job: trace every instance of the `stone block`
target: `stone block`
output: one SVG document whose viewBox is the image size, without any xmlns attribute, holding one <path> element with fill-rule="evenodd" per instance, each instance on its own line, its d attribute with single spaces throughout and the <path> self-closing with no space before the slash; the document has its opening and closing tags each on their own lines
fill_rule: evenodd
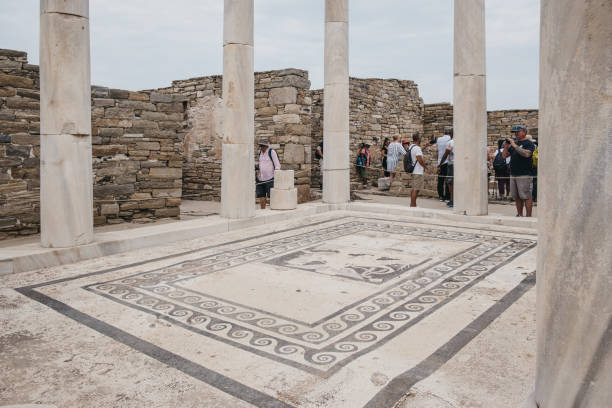
<svg viewBox="0 0 612 408">
<path fill-rule="evenodd" d="M 274 188 L 280 190 L 288 190 L 294 188 L 294 170 L 276 170 L 274 173 Z"/>
<path fill-rule="evenodd" d="M 166 94 L 154 92 L 150 94 L 150 100 L 152 103 L 156 103 L 160 102 L 165 103 L 170 103 L 174 101 L 173 95 L 169 94 Z"/>
<path fill-rule="evenodd" d="M 116 215 L 119 211 L 119 205 L 116 203 L 112 203 L 108 204 L 102 204 L 100 207 L 100 215 Z"/>
<path fill-rule="evenodd" d="M 139 203 L 139 208 L 142 209 L 157 209 L 164 208 L 165 206 L 165 201 L 164 197 L 159 199 L 153 199 L 145 200 Z"/>
<path fill-rule="evenodd" d="M 297 124 L 301 123 L 300 115 L 296 114 L 279 114 L 281 115 L 277 115 L 273 116 L 273 120 L 275 123 L 284 124 Z"/>
<path fill-rule="evenodd" d="M 270 105 L 274 106 L 278 105 L 295 104 L 297 101 L 297 89 L 293 87 L 282 87 L 270 89 L 269 96 Z"/>
<path fill-rule="evenodd" d="M 155 209 L 154 213 L 156 217 L 179 217 L 180 215 L 180 207 L 167 207 L 169 208 L 165 208 Z"/>
<path fill-rule="evenodd" d="M 109 92 L 110 97 L 116 99 L 129 99 L 130 93 L 130 92 L 126 90 L 114 89 L 110 89 Z"/>
<path fill-rule="evenodd" d="M 308 185 L 300 185 L 296 187 L 298 192 L 298 203 L 302 203 L 310 201 L 312 199 L 311 194 L 310 186 Z"/>
<path fill-rule="evenodd" d="M 92 148 L 92 153 L 93 157 L 97 157 L 114 156 L 119 154 L 123 154 L 127 153 L 127 147 L 124 145 L 93 145 Z"/>
<path fill-rule="evenodd" d="M 297 144 L 286 144 L 284 148 L 283 162 L 287 164 L 304 164 L 304 146 Z"/>
<path fill-rule="evenodd" d="M 34 82 L 32 79 L 27 78 L 19 76 L 11 75 L 0 73 L 0 87 L 10 86 L 16 88 L 33 88 Z"/>
<path fill-rule="evenodd" d="M 297 189 L 295 188 L 287 190 L 283 190 L 272 188 L 270 195 L 270 208 L 273 210 L 289 210 L 296 209 L 298 201 L 297 198 Z"/>
<path fill-rule="evenodd" d="M 147 93 L 137 92 L 129 92 L 129 98 L 130 100 L 141 101 L 149 101 L 149 96 Z"/>
<path fill-rule="evenodd" d="M 149 174 L 150 178 L 161 179 L 181 179 L 182 175 L 182 168 L 151 168 Z"/>
</svg>

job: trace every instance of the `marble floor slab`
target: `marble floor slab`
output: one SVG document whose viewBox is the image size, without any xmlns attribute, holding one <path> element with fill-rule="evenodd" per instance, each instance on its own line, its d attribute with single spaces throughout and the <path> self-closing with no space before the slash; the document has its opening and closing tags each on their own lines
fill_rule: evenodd
<svg viewBox="0 0 612 408">
<path fill-rule="evenodd" d="M 342 407 L 393 406 L 411 387 L 393 380 L 409 373 L 426 377 L 432 374 L 420 366 L 442 348 L 461 343 L 462 331 L 517 291 L 535 267 L 535 236 L 501 229 L 485 229 L 450 222 L 430 224 L 411 218 L 362 213 L 338 212 L 288 222 L 174 244 L 114 258 L 72 265 L 54 273 L 32 274 L 15 288 L 17 292 L 76 322 L 248 404 L 259 406 Z M 477 334 L 486 324 L 471 328 Z"/>
</svg>

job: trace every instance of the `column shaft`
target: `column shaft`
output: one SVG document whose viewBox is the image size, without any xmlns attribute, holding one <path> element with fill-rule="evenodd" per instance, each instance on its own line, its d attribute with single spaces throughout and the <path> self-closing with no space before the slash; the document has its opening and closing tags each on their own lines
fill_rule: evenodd
<svg viewBox="0 0 612 408">
<path fill-rule="evenodd" d="M 41 178 L 40 182 L 41 220 L 41 244 L 46 247 L 67 247 L 86 244 L 93 241 L 93 212 L 91 128 L 89 5 L 88 0 L 40 0 L 40 54 Z"/>
<path fill-rule="evenodd" d="M 221 216 L 233 219 L 253 217 L 255 213 L 254 199 L 255 195 L 254 148 L 254 73 L 253 50 L 253 26 L 254 0 L 224 0 L 223 83 L 222 87 L 224 112 L 223 129 L 221 201 Z"/>
<path fill-rule="evenodd" d="M 348 42 L 348 0 L 325 0 L 325 48 L 324 71 L 324 114 L 323 131 L 324 135 L 323 170 L 323 201 L 327 203 L 344 203 L 350 201 L 349 138 L 349 109 Z"/>
<path fill-rule="evenodd" d="M 486 215 L 488 202 L 487 189 L 487 160 L 486 156 L 487 136 L 486 87 L 485 48 L 485 15 L 484 0 L 457 0 L 454 5 L 454 133 L 455 137 L 454 166 L 454 207 L 457 212 L 473 215 Z"/>
<path fill-rule="evenodd" d="M 610 20 L 612 5 L 611 1 L 565 0 L 541 0 L 540 92 L 539 109 L 539 173 L 537 284 L 537 369 L 535 401 L 541 408 L 590 407 L 609 407 L 612 396 L 612 229 L 612 167 L 610 163 L 610 147 L 612 143 L 612 80 L 610 68 L 612 64 L 612 27 Z"/>
</svg>

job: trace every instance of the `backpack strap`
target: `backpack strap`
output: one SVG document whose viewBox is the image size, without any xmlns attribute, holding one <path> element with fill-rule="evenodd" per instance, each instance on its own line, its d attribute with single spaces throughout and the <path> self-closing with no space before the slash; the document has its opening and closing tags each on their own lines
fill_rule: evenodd
<svg viewBox="0 0 612 408">
<path fill-rule="evenodd" d="M 278 170 L 272 156 L 272 154 L 273 150 L 276 156 L 278 161 L 280 162 L 278 155 L 273 149 L 269 148 L 268 150 L 268 154 L 271 161 L 273 165 L 274 169 L 274 170 Z"/>
</svg>

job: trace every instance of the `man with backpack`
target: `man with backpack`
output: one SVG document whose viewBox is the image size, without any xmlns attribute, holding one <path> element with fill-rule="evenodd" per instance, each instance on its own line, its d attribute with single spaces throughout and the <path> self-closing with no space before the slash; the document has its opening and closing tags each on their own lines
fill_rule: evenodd
<svg viewBox="0 0 612 408">
<path fill-rule="evenodd" d="M 412 175 L 411 207 L 417 207 L 417 202 L 418 192 L 424 188 L 424 172 L 431 173 L 431 172 L 427 167 L 423 159 L 423 152 L 420 146 L 421 140 L 419 133 L 415 133 L 413 136 L 413 143 L 408 148 L 406 156 L 404 159 L 404 167 L 406 172 L 414 174 Z"/>
<path fill-rule="evenodd" d="M 533 184 L 533 167 L 532 156 L 535 146 L 531 141 L 526 138 L 527 130 L 525 126 L 518 125 L 513 127 L 512 133 L 515 133 L 517 140 L 510 138 L 506 139 L 504 146 L 503 157 L 505 158 L 510 157 L 510 191 L 516 202 L 517 213 L 517 217 L 523 216 L 523 206 L 526 208 L 526 217 L 531 217 L 533 202 L 532 198 Z"/>
<path fill-rule="evenodd" d="M 269 148 L 269 143 L 262 139 L 259 143 L 260 152 L 258 164 L 255 166 L 258 171 L 256 189 L 256 197 L 259 198 L 261 210 L 266 208 L 266 200 L 270 195 L 270 191 L 274 184 L 274 170 L 280 170 L 281 168 L 277 152 Z"/>
</svg>

